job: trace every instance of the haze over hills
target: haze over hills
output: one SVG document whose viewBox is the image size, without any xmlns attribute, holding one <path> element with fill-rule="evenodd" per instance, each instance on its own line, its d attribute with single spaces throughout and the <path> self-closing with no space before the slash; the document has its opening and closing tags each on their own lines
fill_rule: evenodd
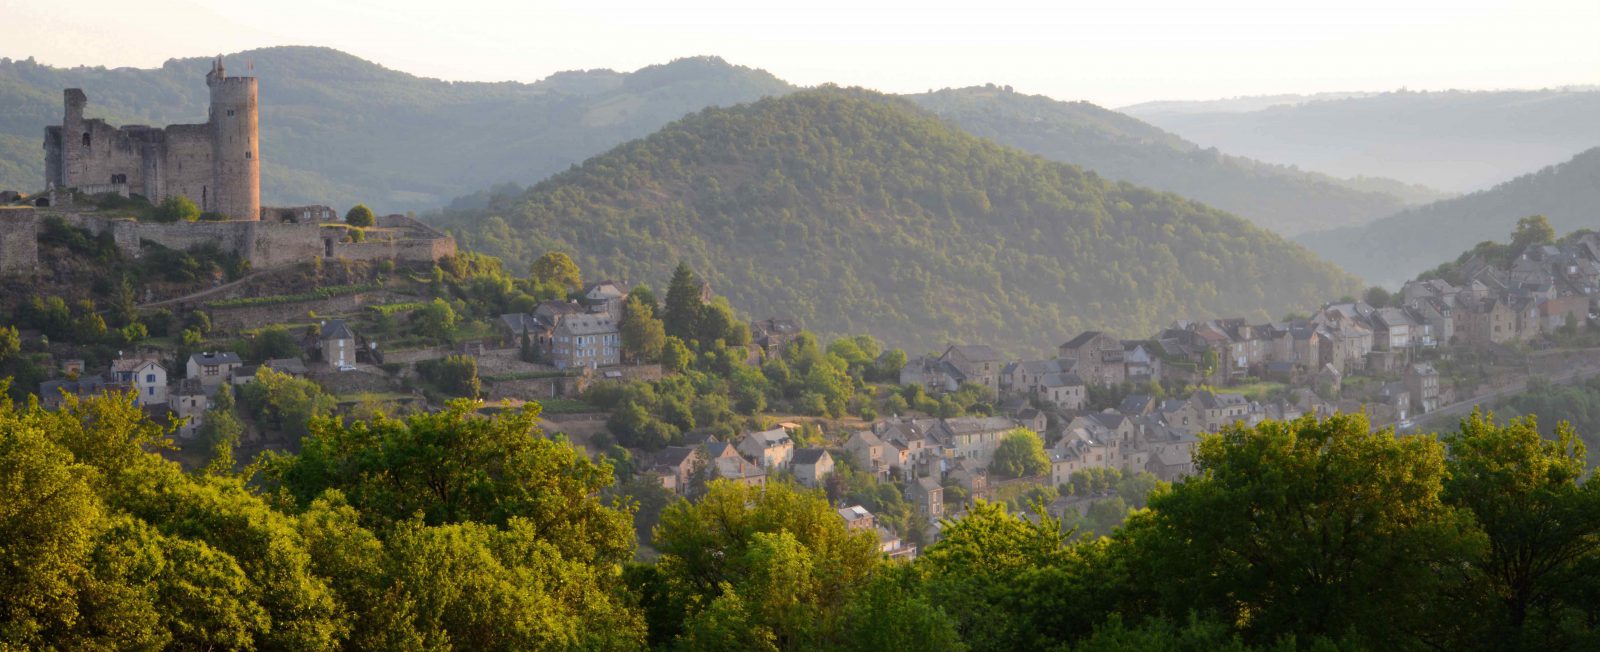
<svg viewBox="0 0 1600 652">
<path fill-rule="evenodd" d="M 450 212 L 441 219 L 468 248 L 502 256 L 514 270 L 548 250 L 571 251 L 587 274 L 661 283 L 680 259 L 704 273 L 718 292 L 752 315 L 788 315 L 823 333 L 873 333 L 896 344 L 923 349 L 949 341 L 992 341 L 1042 349 L 1080 328 L 1100 327 L 1137 337 L 1179 316 L 1243 315 L 1262 320 L 1359 289 L 1358 281 L 1299 247 L 1244 220 L 1176 196 L 1118 182 L 969 135 L 898 98 L 865 91 L 823 88 L 725 109 L 708 109 L 547 180 L 517 197 L 502 197 L 485 210 Z"/>
<path fill-rule="evenodd" d="M 1585 228 L 1600 228 L 1600 147 L 1583 152 L 1569 161 L 1512 179 L 1487 190 L 1409 210 L 1360 227 L 1305 234 L 1296 239 L 1318 253 L 1350 270 L 1358 270 L 1368 281 L 1396 285 L 1486 240 L 1504 241 L 1518 219 L 1535 214 L 1544 214 L 1559 233 Z"/>
<path fill-rule="evenodd" d="M 262 85 L 263 186 L 266 202 L 279 204 L 326 203 L 341 208 L 360 201 L 385 211 L 437 207 L 460 195 L 480 191 L 461 205 L 482 205 L 489 188 L 503 183 L 530 184 L 705 106 L 728 105 L 795 90 L 770 74 L 707 57 L 681 60 L 628 73 L 600 70 L 561 73 L 535 83 L 455 83 L 414 77 L 326 48 L 282 47 L 227 55 L 233 69 L 251 64 Z M 1056 160 L 1082 165 L 1111 177 L 1191 196 L 1285 233 L 1359 223 L 1438 197 L 1434 192 L 1387 180 L 1341 180 L 1217 154 L 1138 120 L 1088 104 L 974 88 L 910 96 L 963 128 Z M 35 189 L 43 175 L 39 143 L 44 125 L 60 122 L 62 87 L 83 87 L 90 96 L 89 113 L 120 124 L 197 122 L 204 119 L 206 89 L 200 80 L 210 58 L 174 60 L 159 69 L 58 69 L 21 61 L 0 61 L 0 102 L 15 109 L 0 116 L 0 188 Z"/>
<path fill-rule="evenodd" d="M 1344 180 L 1278 165 L 1271 165 L 1202 148 L 1178 136 L 1126 115 L 1084 102 L 1063 102 L 1039 95 L 1025 95 L 990 86 L 953 89 L 908 96 L 912 101 L 971 133 L 1054 160 L 1083 166 L 1107 177 L 1174 192 L 1247 218 L 1259 225 L 1286 235 L 1362 223 L 1397 212 L 1409 205 L 1429 202 L 1446 196 L 1430 189 L 1383 179 Z"/>
<path fill-rule="evenodd" d="M 1559 89 L 1468 92 L 1388 92 L 1369 96 L 1276 103 L 1269 107 L 1239 111 L 1239 99 L 1215 103 L 1149 103 L 1127 107 L 1121 110 L 1200 144 L 1239 155 L 1342 176 L 1369 175 L 1388 177 L 1453 192 L 1468 192 L 1483 189 L 1527 171 L 1560 162 L 1600 143 L 1600 88 L 1590 86 Z"/>
<path fill-rule="evenodd" d="M 627 73 L 603 70 L 564 72 L 533 84 L 449 82 L 407 75 L 328 48 L 276 47 L 227 55 L 230 71 L 250 67 L 260 80 L 263 199 L 279 205 L 326 203 L 342 208 L 363 201 L 385 211 L 436 207 L 467 190 L 509 181 L 527 184 L 708 105 L 733 104 L 791 90 L 787 84 L 763 71 L 731 65 L 714 58 L 684 59 Z M 205 120 L 207 92 L 203 79 L 210 57 L 171 60 L 159 69 L 52 68 L 27 61 L 0 60 L 0 150 L 0 188 L 37 190 L 43 178 L 42 133 L 45 125 L 60 123 L 63 87 L 82 87 L 89 96 L 88 117 L 103 117 L 115 124 L 199 123 Z"/>
</svg>

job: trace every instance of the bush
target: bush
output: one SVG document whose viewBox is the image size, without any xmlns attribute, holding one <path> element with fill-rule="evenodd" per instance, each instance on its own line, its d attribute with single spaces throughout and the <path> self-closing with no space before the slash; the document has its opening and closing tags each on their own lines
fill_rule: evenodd
<svg viewBox="0 0 1600 652">
<path fill-rule="evenodd" d="M 363 204 L 357 204 L 348 211 L 345 217 L 346 223 L 352 226 L 359 227 L 369 227 L 375 225 L 375 217 L 373 212 L 370 208 Z"/>
<path fill-rule="evenodd" d="M 197 221 L 201 216 L 201 212 L 198 206 L 190 199 L 181 195 L 175 195 L 164 200 L 152 213 L 152 219 L 157 222 Z"/>
</svg>

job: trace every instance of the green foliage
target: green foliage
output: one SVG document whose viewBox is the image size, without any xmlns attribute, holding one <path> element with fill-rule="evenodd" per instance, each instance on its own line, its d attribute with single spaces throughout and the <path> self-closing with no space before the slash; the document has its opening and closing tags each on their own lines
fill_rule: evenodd
<svg viewBox="0 0 1600 652">
<path fill-rule="evenodd" d="M 1505 407 L 1515 413 L 1533 416 L 1536 423 L 1553 424 L 1568 423 L 1584 444 L 1589 456 L 1588 464 L 1592 467 L 1600 462 L 1600 378 L 1591 378 L 1583 382 L 1563 385 L 1556 385 L 1545 379 L 1535 378 L 1530 381 L 1525 392 L 1513 396 L 1506 400 Z M 1547 435 L 1555 435 L 1550 430 Z"/>
<path fill-rule="evenodd" d="M 527 264 L 531 251 L 568 250 L 585 269 L 623 278 L 672 278 L 663 315 L 667 334 L 693 339 L 697 282 L 692 266 L 747 314 L 787 314 L 825 333 L 874 333 L 896 344 L 937 341 L 978 341 L 1025 334 L 1017 346 L 1054 346 L 1056 334 L 1093 327 L 1122 332 L 1148 332 L 1178 315 L 1236 314 L 1264 319 L 1286 307 L 1310 307 L 1309 298 L 1357 292 L 1356 280 L 1245 221 L 1170 195 L 1108 181 L 1079 168 L 1053 163 L 969 136 L 895 99 L 863 91 L 823 88 L 727 109 L 708 109 L 548 180 L 523 195 L 479 210 L 451 211 L 440 217 L 468 247 Z"/>
<path fill-rule="evenodd" d="M 450 396 L 461 398 L 478 398 L 481 393 L 481 383 L 478 374 L 476 357 L 465 355 L 451 355 L 442 359 L 421 361 L 417 363 L 418 374 Z"/>
<path fill-rule="evenodd" d="M 454 334 L 459 318 L 457 314 L 450 304 L 442 299 L 435 298 L 414 313 L 413 320 L 419 332 L 425 336 L 439 340 L 449 340 Z"/>
<path fill-rule="evenodd" d="M 267 368 L 260 368 L 257 372 L 252 382 L 240 387 L 239 402 L 260 424 L 275 431 L 298 437 L 307 433 L 308 423 L 313 418 L 330 414 L 336 405 L 336 400 L 312 380 L 298 378 Z"/>
<path fill-rule="evenodd" d="M 152 213 L 152 220 L 159 222 L 171 222 L 184 221 L 193 222 L 199 219 L 201 212 L 199 208 L 192 200 L 182 195 L 173 195 L 162 201 Z"/>
<path fill-rule="evenodd" d="M 1202 603 L 1229 622 L 1238 622 L 1248 641 L 1269 642 L 1284 636 L 1341 636 L 1352 632 L 1367 646 L 1394 647 L 1417 633 L 1441 627 L 1438 597 L 1458 588 L 1464 579 L 1454 570 L 1478 553 L 1482 540 L 1471 531 L 1472 519 L 1444 502 L 1441 491 L 1447 475 L 1443 444 L 1424 436 L 1398 439 L 1388 430 L 1373 432 L 1362 415 L 1341 415 L 1320 422 L 1310 416 L 1293 422 L 1266 422 L 1252 429 L 1234 425 L 1201 440 L 1196 459 L 1199 475 L 1150 498 L 1150 511 L 1136 515 L 1125 530 L 1135 546 L 1134 578 L 1149 578 L 1149 591 L 1173 618 Z"/>
<path fill-rule="evenodd" d="M 564 252 L 547 252 L 531 264 L 530 276 L 535 282 L 555 285 L 568 292 L 578 291 L 582 286 L 582 278 L 580 270 L 576 263 Z"/>
<path fill-rule="evenodd" d="M 306 302 L 371 291 L 382 289 L 382 284 L 357 284 L 325 287 L 309 292 L 296 294 L 243 297 L 208 302 L 206 306 L 214 308 L 228 308 L 250 306 L 264 306 Z"/>
<path fill-rule="evenodd" d="M 270 359 L 297 358 L 302 354 L 301 343 L 281 325 L 273 325 L 262 329 L 251 338 L 243 342 L 234 349 L 246 361 L 252 364 L 258 364 Z"/>
<path fill-rule="evenodd" d="M 655 317 L 655 308 L 652 302 L 646 302 L 643 297 L 630 294 L 624 308 L 620 332 L 622 347 L 634 358 L 641 361 L 655 361 L 661 359 L 666 342 L 666 335 L 663 321 Z M 681 370 L 683 362 L 675 360 Z"/>
<path fill-rule="evenodd" d="M 375 217 L 373 211 L 364 204 L 357 204 L 348 210 L 345 216 L 345 222 L 351 226 L 361 228 L 370 227 L 375 224 Z"/>
<path fill-rule="evenodd" d="M 716 480 L 698 503 L 677 502 L 663 512 L 653 540 L 661 555 L 656 568 L 671 591 L 667 598 L 677 622 L 685 622 L 685 636 L 680 644 L 695 650 L 706 640 L 750 640 L 743 638 L 728 639 L 742 630 L 767 641 L 775 650 L 832 648 L 841 611 L 847 598 L 862 587 L 880 563 L 875 538 L 870 532 L 850 531 L 823 497 L 777 482 L 759 488 Z M 673 631 L 666 623 L 652 623 L 652 632 Z"/>
<path fill-rule="evenodd" d="M 1002 478 L 1013 478 L 1039 476 L 1049 473 L 1050 467 L 1049 457 L 1045 452 L 1042 440 L 1037 433 L 1025 428 L 1017 428 L 1006 434 L 995 451 L 990 467 L 990 472 Z"/>
</svg>

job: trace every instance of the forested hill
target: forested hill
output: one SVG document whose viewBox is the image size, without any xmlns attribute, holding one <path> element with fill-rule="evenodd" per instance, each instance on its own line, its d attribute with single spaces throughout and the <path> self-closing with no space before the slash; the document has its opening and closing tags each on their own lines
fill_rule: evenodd
<svg viewBox="0 0 1600 652">
<path fill-rule="evenodd" d="M 1205 146 L 1213 146 L 1232 154 L 1339 175 L 1379 175 L 1452 192 L 1479 191 L 1519 174 L 1564 160 L 1600 143 L 1600 86 L 1559 89 L 1499 91 L 1394 92 L 1366 95 L 1289 98 L 1270 108 L 1260 108 L 1240 99 L 1214 103 L 1154 103 L 1125 107 L 1120 110 Z"/>
<path fill-rule="evenodd" d="M 731 65 L 717 58 L 684 59 L 627 73 L 601 70 L 560 73 L 534 84 L 448 82 L 411 76 L 328 48 L 278 47 L 226 55 L 230 74 L 255 74 L 260 85 L 264 201 L 280 205 L 325 203 L 342 208 L 361 201 L 388 212 L 441 205 L 467 188 L 485 188 L 501 182 L 531 183 L 704 107 L 740 103 L 791 90 L 788 84 L 763 71 Z M 27 61 L 0 61 L 0 189 L 38 190 L 43 184 L 42 129 L 61 120 L 62 88 L 82 87 L 89 96 L 88 115 L 121 124 L 203 123 L 208 94 L 204 81 L 210 57 L 171 60 L 159 69 L 54 68 Z"/>
<path fill-rule="evenodd" d="M 503 257 L 522 267 L 546 250 L 567 250 L 595 274 L 658 283 L 685 259 L 740 309 L 753 316 L 788 315 L 823 333 L 872 333 L 896 344 L 928 349 L 949 341 L 986 341 L 1014 347 L 1052 347 L 1079 328 L 1096 327 L 1139 336 L 1176 318 L 1234 315 L 1265 319 L 1358 289 L 1357 280 L 1307 251 L 1229 214 L 1168 194 L 1105 179 L 1075 166 L 1052 162 L 961 132 L 904 100 L 866 91 L 826 88 L 693 115 L 482 210 L 452 211 L 440 218 L 467 247 Z"/>
<path fill-rule="evenodd" d="M 1558 232 L 1600 227 L 1600 147 L 1583 152 L 1571 160 L 1500 184 L 1492 189 L 1402 212 L 1364 226 L 1302 235 L 1299 239 L 1313 250 L 1376 283 L 1398 284 L 1484 241 L 1501 239 L 1514 228 L 1518 219 L 1535 214 L 1545 215 Z"/>
<path fill-rule="evenodd" d="M 1204 149 L 1180 137 L 1132 117 L 1083 102 L 1062 102 L 1043 96 L 1016 93 L 999 86 L 950 89 L 907 97 L 971 133 L 1054 160 L 1083 166 L 1105 176 L 1183 195 L 1247 218 L 1259 225 L 1286 235 L 1364 223 L 1445 196 L 1426 188 L 1383 179 L 1344 180 Z"/>
</svg>

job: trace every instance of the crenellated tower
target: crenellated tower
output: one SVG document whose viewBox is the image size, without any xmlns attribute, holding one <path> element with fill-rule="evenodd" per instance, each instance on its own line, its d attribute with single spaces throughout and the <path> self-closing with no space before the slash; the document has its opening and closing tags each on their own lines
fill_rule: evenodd
<svg viewBox="0 0 1600 652">
<path fill-rule="evenodd" d="M 260 220 L 260 159 L 258 129 L 258 85 L 255 77 L 227 77 L 220 55 L 206 78 L 210 94 L 210 109 L 209 122 L 212 138 L 212 173 L 215 196 L 203 198 L 203 210 L 221 213 L 233 220 Z"/>
</svg>

